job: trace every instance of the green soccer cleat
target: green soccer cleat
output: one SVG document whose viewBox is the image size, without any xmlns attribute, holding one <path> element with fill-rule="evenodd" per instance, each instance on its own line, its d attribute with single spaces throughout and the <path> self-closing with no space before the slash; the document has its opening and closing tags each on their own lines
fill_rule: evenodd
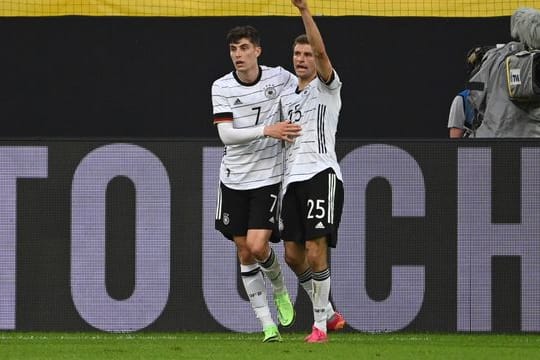
<svg viewBox="0 0 540 360">
<path fill-rule="evenodd" d="M 264 342 L 281 342 L 282 340 L 281 336 L 276 325 L 270 325 L 263 329 L 264 335 L 263 343 Z"/>
<path fill-rule="evenodd" d="M 277 310 L 278 315 L 278 319 L 280 323 L 283 327 L 291 327 L 295 320 L 295 311 L 293 306 L 290 300 L 289 296 L 290 295 L 286 292 L 279 294 L 274 294 L 274 299 Z"/>
</svg>

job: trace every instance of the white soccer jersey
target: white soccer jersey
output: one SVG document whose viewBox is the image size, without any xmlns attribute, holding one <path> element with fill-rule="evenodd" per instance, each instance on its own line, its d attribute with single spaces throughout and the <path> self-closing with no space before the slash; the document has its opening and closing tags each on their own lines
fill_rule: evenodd
<svg viewBox="0 0 540 360">
<path fill-rule="evenodd" d="M 335 135 L 337 128 L 341 102 L 340 92 L 342 84 L 334 69 L 331 82 L 327 85 L 317 77 L 313 80 L 301 91 L 296 88 L 289 88 L 283 93 L 281 98 L 283 117 L 292 121 L 301 126 L 301 135 L 292 143 L 288 143 L 286 147 L 286 163 L 283 184 L 285 190 L 290 183 L 308 180 L 318 173 L 328 168 L 333 169 L 339 180 L 343 179 L 335 151 Z"/>
<path fill-rule="evenodd" d="M 214 120 L 214 124 L 222 122 L 233 122 L 234 128 L 243 128 L 257 126 L 263 124 L 268 125 L 280 121 L 280 96 L 285 86 L 294 87 L 296 80 L 295 76 L 281 67 L 274 67 L 260 66 L 259 78 L 254 84 L 245 84 L 238 79 L 234 71 L 216 80 L 212 86 L 212 97 Z M 229 188 L 240 190 L 247 190 L 275 184 L 281 181 L 283 171 L 282 158 L 282 146 L 281 141 L 269 137 L 254 140 L 249 143 L 225 146 L 225 150 L 220 169 L 220 181 Z"/>
</svg>

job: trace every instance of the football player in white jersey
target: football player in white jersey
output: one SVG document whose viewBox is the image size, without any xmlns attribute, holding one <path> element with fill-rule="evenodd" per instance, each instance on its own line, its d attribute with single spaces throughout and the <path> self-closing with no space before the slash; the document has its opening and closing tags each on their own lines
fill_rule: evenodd
<svg viewBox="0 0 540 360">
<path fill-rule="evenodd" d="M 280 121 L 279 100 L 283 88 L 297 83 L 295 76 L 282 68 L 259 65 L 258 58 L 261 53 L 260 39 L 257 30 L 251 26 L 237 26 L 227 34 L 230 55 L 235 70 L 214 81 L 212 88 L 213 117 L 225 149 L 220 169 L 220 186 L 218 196 L 215 227 L 226 237 L 235 243 L 240 264 L 241 277 L 248 297 L 257 317 L 261 323 L 264 335 L 264 342 L 280 341 L 281 337 L 270 313 L 262 271 L 271 282 L 279 322 L 286 327 L 291 326 L 295 319 L 295 313 L 284 280 L 283 273 L 269 241 L 279 241 L 278 217 L 277 213 L 282 174 L 282 140 L 290 141 L 301 133 L 298 125 Z"/>
<path fill-rule="evenodd" d="M 307 0 L 291 0 L 292 4 L 298 8 L 303 21 L 306 33 L 295 39 L 293 51 L 293 64 L 298 80 L 298 88 L 286 89 L 281 98 L 283 116 L 293 123 L 299 124 L 303 132 L 291 142 L 286 144 L 286 160 L 283 184 L 284 194 L 282 203 L 281 218 L 283 225 L 281 236 L 284 241 L 286 262 L 299 278 L 299 282 L 311 298 L 313 306 L 314 322 L 311 334 L 304 339 L 310 343 L 327 342 L 327 331 L 338 330 L 344 327 L 345 321 L 342 315 L 334 310 L 329 300 L 330 294 L 330 272 L 328 260 L 329 247 L 335 247 L 337 242 L 337 233 L 343 205 L 343 188 L 342 177 L 335 151 L 335 136 L 341 104 L 340 92 L 342 84 L 327 55 L 322 37 L 308 7 Z"/>
</svg>

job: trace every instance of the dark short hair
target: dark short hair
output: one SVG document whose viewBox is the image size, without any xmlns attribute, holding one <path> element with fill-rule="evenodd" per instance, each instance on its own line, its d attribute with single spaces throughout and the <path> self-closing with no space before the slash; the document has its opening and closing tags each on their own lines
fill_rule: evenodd
<svg viewBox="0 0 540 360">
<path fill-rule="evenodd" d="M 241 39 L 245 38 L 255 45 L 260 47 L 261 42 L 259 33 L 253 26 L 247 25 L 242 26 L 237 26 L 230 30 L 227 35 L 226 38 L 228 44 L 238 43 Z"/>
<path fill-rule="evenodd" d="M 308 38 L 306 34 L 301 34 L 294 39 L 293 44 L 293 51 L 294 49 L 294 48 L 297 44 L 308 45 L 310 44 Z"/>
</svg>

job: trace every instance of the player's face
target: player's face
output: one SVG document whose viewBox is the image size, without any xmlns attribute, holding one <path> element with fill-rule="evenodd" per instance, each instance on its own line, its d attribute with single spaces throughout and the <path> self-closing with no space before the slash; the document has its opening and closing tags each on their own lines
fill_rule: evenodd
<svg viewBox="0 0 540 360">
<path fill-rule="evenodd" d="M 316 76 L 316 66 L 314 57 L 311 45 L 307 44 L 295 44 L 293 52 L 293 64 L 295 72 L 298 77 L 303 80 L 310 80 Z"/>
<path fill-rule="evenodd" d="M 247 38 L 243 38 L 237 42 L 229 44 L 230 55 L 231 59 L 236 70 L 240 72 L 246 72 L 258 67 L 258 58 L 261 52 L 261 48 L 250 42 Z"/>
</svg>

